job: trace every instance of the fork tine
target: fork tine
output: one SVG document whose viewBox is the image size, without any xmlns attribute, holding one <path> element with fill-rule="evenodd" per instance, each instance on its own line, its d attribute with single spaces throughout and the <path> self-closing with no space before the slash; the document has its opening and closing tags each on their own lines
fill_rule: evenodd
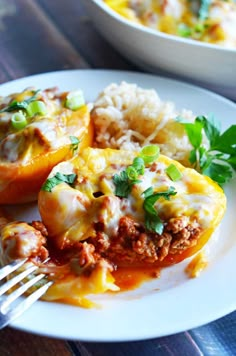
<svg viewBox="0 0 236 356">
<path fill-rule="evenodd" d="M 49 281 L 44 285 L 27 297 L 18 305 L 13 309 L 8 311 L 6 314 L 11 321 L 19 316 L 24 312 L 36 301 L 43 295 L 45 294 L 47 290 L 53 283 L 53 281 Z"/>
<path fill-rule="evenodd" d="M 5 266 L 4 267 L 0 269 L 0 280 L 4 279 L 7 276 L 21 266 L 27 261 L 26 257 L 25 259 L 15 260 L 10 264 Z"/>
<path fill-rule="evenodd" d="M 26 277 L 37 269 L 38 269 L 38 267 L 34 265 L 33 265 L 11 279 L 7 282 L 3 284 L 0 288 L 0 296 L 4 294 L 7 291 L 18 283 Z"/>
<path fill-rule="evenodd" d="M 4 309 L 5 309 L 15 300 L 20 296 L 24 294 L 27 290 L 38 282 L 43 278 L 45 277 L 45 274 L 39 274 L 25 283 L 10 294 L 1 302 L 0 303 L 0 311 L 4 313 Z"/>
<path fill-rule="evenodd" d="M 16 318 L 20 316 L 23 313 L 36 301 L 42 296 L 53 283 L 53 281 L 50 281 L 38 289 L 20 303 L 13 309 L 10 309 L 7 313 L 3 314 L 3 312 L 0 316 L 0 328 L 3 328 Z"/>
</svg>

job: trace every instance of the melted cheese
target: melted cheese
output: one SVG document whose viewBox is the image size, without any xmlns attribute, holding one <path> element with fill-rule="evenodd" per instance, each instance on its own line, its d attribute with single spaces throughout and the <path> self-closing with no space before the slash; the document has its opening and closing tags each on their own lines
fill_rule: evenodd
<svg viewBox="0 0 236 356">
<path fill-rule="evenodd" d="M 186 217 L 186 221 L 198 222 L 205 242 L 220 222 L 224 213 L 226 205 L 226 199 L 220 187 L 210 179 L 201 175 L 192 169 L 186 168 L 180 164 L 164 156 L 159 156 L 155 163 L 155 167 L 146 167 L 143 176 L 139 177 L 141 182 L 134 185 L 128 197 L 121 199 L 114 194 L 115 190 L 113 179 L 114 174 L 118 174 L 131 164 L 138 153 L 127 151 L 107 149 L 97 149 L 87 148 L 71 160 L 57 165 L 50 174 L 49 179 L 59 172 L 66 174 L 76 173 L 77 178 L 73 188 L 64 183 L 56 185 L 51 192 L 41 191 L 39 195 L 39 209 L 42 219 L 48 230 L 49 237 L 60 250 L 74 245 L 76 250 L 77 241 L 83 241 L 90 237 L 96 238 L 95 223 L 99 222 L 104 225 L 104 232 L 109 240 L 117 235 L 120 219 L 125 216 L 130 216 L 139 224 L 144 225 L 145 216 L 143 208 L 144 198 L 142 192 L 151 186 L 155 192 L 161 192 L 172 186 L 178 192 L 168 200 L 161 198 L 155 203 L 154 207 L 163 220 L 175 217 Z M 95 306 L 87 298 L 87 294 L 102 293 L 109 290 L 115 291 L 119 290 L 109 269 L 107 263 L 97 266 L 89 276 L 69 276 L 58 281 L 51 287 L 44 298 L 48 300 L 58 300 L 87 307 Z M 173 162 L 182 174 L 182 178 L 174 183 L 168 176 L 165 169 Z M 200 248 L 205 243 L 201 242 Z"/>
<path fill-rule="evenodd" d="M 187 26 L 193 33 L 189 33 L 189 37 L 194 39 L 221 45 L 225 47 L 236 48 L 236 3 L 232 0 L 227 1 L 219 0 L 212 0 L 209 5 L 209 12 L 207 18 L 203 20 L 198 19 L 199 6 L 199 2 L 195 1 L 179 0 L 167 0 L 163 1 L 149 0 L 144 1 L 134 0 L 127 1 L 113 0 L 104 0 L 112 9 L 129 20 L 166 33 L 174 35 L 180 35 L 179 26 Z M 196 24 L 204 25 L 205 29 L 201 32 L 196 30 Z"/>
<path fill-rule="evenodd" d="M 102 266 L 95 268 L 89 277 L 83 276 L 76 277 L 74 276 L 69 276 L 58 281 L 53 285 L 49 289 L 43 299 L 49 301 L 53 301 L 58 300 L 62 302 L 77 305 L 88 308 L 99 306 L 86 297 L 89 295 L 94 294 L 99 294 L 103 293 L 107 291 L 111 291 L 115 292 L 119 291 L 119 287 L 115 285 L 114 278 L 109 271 L 106 266 Z"/>
<path fill-rule="evenodd" d="M 63 95 L 57 97 L 54 90 L 46 90 L 48 91 L 40 92 L 37 96 L 37 100 L 43 100 L 46 106 L 47 111 L 45 115 L 37 115 L 27 118 L 28 123 L 25 128 L 18 131 L 12 127 L 11 122 L 12 113 L 6 112 L 0 113 L 0 128 L 3 128 L 0 132 L 0 160 L 3 162 L 19 163 L 26 164 L 32 160 L 32 158 L 40 155 L 49 151 L 55 150 L 63 146 L 71 144 L 70 135 L 76 136 L 80 134 L 81 128 L 79 124 L 76 127 L 76 122 L 69 128 L 67 120 L 72 116 L 72 111 L 68 109 L 64 106 L 64 99 Z M 30 90 L 27 89 L 21 93 L 13 94 L 8 97 L 5 100 L 0 98 L 0 106 L 5 107 L 15 100 L 19 102 L 28 99 L 34 95 L 34 89 Z"/>
<path fill-rule="evenodd" d="M 204 230 L 218 224 L 224 212 L 226 201 L 221 188 L 207 177 L 202 176 L 193 169 L 185 168 L 177 162 L 173 162 L 182 173 L 182 179 L 173 183 L 164 170 L 174 161 L 164 156 L 160 156 L 156 163 L 156 172 L 146 166 L 144 175 L 140 177 L 141 183 L 134 185 L 128 198 L 120 199 L 114 195 L 115 187 L 113 181 L 113 175 L 119 173 L 131 164 L 137 153 L 107 149 L 96 149 L 88 148 L 70 161 L 60 164 L 53 169 L 50 175 L 52 178 L 57 172 L 66 173 L 76 173 L 78 177 L 74 189 L 63 183 L 55 186 L 52 192 L 41 191 L 39 197 L 39 209 L 44 222 L 48 229 L 51 237 L 55 239 L 58 246 L 85 239 L 92 234 L 94 222 L 102 222 L 105 226 L 105 233 L 109 236 L 114 236 L 118 230 L 119 221 L 122 216 L 131 216 L 138 222 L 144 224 L 144 216 L 143 203 L 144 199 L 142 192 L 152 186 L 155 192 L 165 191 L 172 186 L 178 193 L 169 200 L 161 198 L 155 203 L 155 208 L 165 221 L 173 217 L 186 216 L 199 222 L 200 226 Z M 100 193 L 97 198 L 96 193 Z"/>
<path fill-rule="evenodd" d="M 93 135 L 93 128 L 90 122 L 89 108 L 85 104 L 76 110 L 71 110 L 65 107 L 65 101 L 68 93 L 59 93 L 56 88 L 47 89 L 36 94 L 33 88 L 22 92 L 10 95 L 6 98 L 0 97 L 0 117 L 0 204 L 13 204 L 26 202 L 36 200 L 40 188 L 48 174 L 55 165 L 64 160 L 71 158 L 74 153 L 74 147 L 71 140 L 71 136 L 78 138 L 80 142 L 78 146 L 78 151 L 83 148 L 91 144 Z M 27 123 L 23 128 L 17 129 L 12 124 L 12 117 L 18 110 L 8 112 L 3 110 L 9 110 L 9 106 L 15 101 L 20 103 L 30 98 L 43 102 L 46 109 L 44 114 L 36 114 L 31 117 L 27 115 L 27 108 L 22 110 L 25 114 Z"/>
</svg>

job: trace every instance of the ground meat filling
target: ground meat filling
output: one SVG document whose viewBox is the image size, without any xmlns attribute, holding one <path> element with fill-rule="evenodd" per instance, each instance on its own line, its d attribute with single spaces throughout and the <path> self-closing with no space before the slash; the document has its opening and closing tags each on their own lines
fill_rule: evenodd
<svg viewBox="0 0 236 356">
<path fill-rule="evenodd" d="M 8 224 L 5 218 L 6 223 L 1 229 L 1 234 L 0 238 L 2 238 L 1 244 L 1 248 L 4 253 L 4 257 L 7 263 L 12 260 L 24 258 L 30 259 L 36 263 L 40 263 L 48 258 L 48 251 L 46 247 L 46 237 L 42 233 L 43 229 L 46 233 L 46 227 L 40 222 L 36 222 L 31 225 L 24 222 L 9 222 Z M 37 225 L 38 228 L 34 227 Z"/>
<path fill-rule="evenodd" d="M 196 244 L 202 230 L 199 224 L 196 220 L 191 221 L 189 217 L 183 216 L 171 218 L 164 223 L 164 232 L 160 235 L 154 232 L 146 231 L 144 226 L 128 216 L 123 216 L 119 221 L 118 233 L 114 237 L 108 236 L 105 232 L 105 226 L 103 222 L 97 222 L 93 224 L 96 231 L 96 235 L 82 242 L 75 244 L 72 249 L 63 250 L 63 258 L 64 262 L 70 262 L 71 269 L 77 274 L 89 275 L 93 269 L 100 265 L 105 263 L 109 265 L 109 270 L 112 271 L 118 266 L 127 265 L 133 265 L 141 263 L 150 264 L 161 261 L 168 255 L 182 252 Z M 41 222 L 35 221 L 31 225 L 44 240 L 47 235 L 47 230 Z M 42 246 L 41 250 L 46 251 L 46 249 Z"/>
<path fill-rule="evenodd" d="M 103 231 L 103 226 L 99 223 L 94 225 L 97 231 L 97 236 L 89 239 L 89 242 L 95 246 L 95 251 L 105 258 L 118 264 L 133 264 L 141 262 L 146 263 L 153 263 L 158 260 L 161 261 L 169 254 L 181 253 L 188 248 L 196 245 L 197 241 L 202 230 L 197 221 L 196 220 L 192 221 L 187 217 L 183 216 L 172 218 L 165 222 L 162 236 L 154 232 L 147 232 L 144 227 L 144 226 L 136 222 L 131 217 L 125 216 L 120 219 L 117 236 L 109 239 L 107 235 Z"/>
<path fill-rule="evenodd" d="M 167 255 L 171 254 L 180 253 L 184 251 L 188 248 L 196 245 L 197 241 L 202 230 L 199 224 L 196 220 L 191 221 L 189 217 L 183 216 L 171 218 L 164 223 L 164 232 L 160 235 L 154 232 L 146 231 L 144 226 L 128 216 L 120 217 L 118 231 L 116 236 L 108 236 L 105 232 L 105 226 L 103 222 L 97 222 L 93 224 L 97 235 L 82 242 L 75 244 L 72 249 L 63 250 L 63 257 L 64 261 L 70 261 L 71 268 L 78 274 L 88 275 L 100 264 L 108 263 L 111 271 L 115 269 L 117 265 L 133 265 L 141 263 L 150 264 L 163 260 Z M 47 236 L 47 230 L 41 222 L 35 221 L 31 224 L 41 236 Z"/>
<path fill-rule="evenodd" d="M 76 245 L 77 249 L 76 255 L 73 256 L 70 260 L 70 267 L 73 272 L 77 275 L 83 275 L 88 277 L 96 267 L 105 267 L 112 272 L 114 269 L 114 265 L 102 257 L 101 254 L 95 251 L 95 247 L 93 244 L 85 242 L 82 243 L 80 242 Z"/>
<path fill-rule="evenodd" d="M 31 226 L 35 228 L 36 230 L 40 231 L 42 235 L 46 237 L 48 236 L 48 232 L 47 229 L 44 224 L 40 221 L 32 221 Z"/>
</svg>

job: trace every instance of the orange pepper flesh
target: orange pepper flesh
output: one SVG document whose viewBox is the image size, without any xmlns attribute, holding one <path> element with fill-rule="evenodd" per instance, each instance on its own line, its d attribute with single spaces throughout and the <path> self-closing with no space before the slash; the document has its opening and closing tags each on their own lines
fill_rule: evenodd
<svg viewBox="0 0 236 356">
<path fill-rule="evenodd" d="M 169 254 L 165 257 L 163 261 L 158 261 L 154 264 L 159 267 L 167 267 L 178 263 L 192 256 L 203 248 L 203 246 L 207 243 L 215 229 L 216 228 L 210 228 L 201 234 L 196 245 L 186 249 L 183 252 L 174 254 Z"/>
<path fill-rule="evenodd" d="M 60 147 L 56 150 L 52 150 L 32 158 L 30 162 L 25 165 L 18 163 L 0 163 L 0 184 L 2 184 L 2 188 L 0 188 L 0 204 L 19 204 L 37 200 L 38 193 L 43 183 L 54 166 L 59 163 L 72 157 L 73 156 L 73 152 L 71 148 L 71 144 Z M 88 146 L 92 145 L 93 139 L 93 126 L 90 121 L 88 108 L 86 106 L 78 111 L 74 112 L 68 120 L 68 126 L 75 126 L 76 124 L 80 127 L 84 128 L 83 132 L 79 138 L 81 142 L 79 144 L 78 149 L 80 150 Z"/>
<path fill-rule="evenodd" d="M 210 178 L 205 176 L 203 179 L 204 185 L 208 187 L 207 182 L 212 189 L 213 188 L 215 200 L 215 205 L 217 202 L 217 212 L 212 219 L 211 225 L 203 229 L 198 238 L 196 245 L 183 249 L 181 249 L 177 252 L 173 254 L 169 253 L 162 261 L 158 260 L 150 264 L 150 266 L 157 267 L 165 267 L 173 265 L 182 261 L 198 252 L 205 245 L 212 235 L 219 224 L 224 214 L 226 207 L 226 200 L 221 187 L 217 183 L 213 182 Z M 56 239 L 56 244 L 59 249 L 63 249 L 64 233 L 63 227 L 58 222 L 58 215 L 55 219 L 55 211 L 57 211 L 61 203 L 57 200 L 59 196 L 41 190 L 39 197 L 39 209 L 42 219 L 48 230 L 51 239 Z M 201 194 L 203 187 L 202 179 L 198 180 L 198 173 L 192 169 L 186 168 L 175 161 L 175 164 L 181 172 L 188 171 L 188 174 L 191 178 L 186 184 L 188 188 L 188 194 L 197 193 Z M 127 267 L 127 262 L 116 260 L 115 262 L 118 267 Z M 147 267 L 148 263 L 139 261 L 140 262 L 135 262 L 135 267 Z M 91 165 L 91 159 L 86 157 L 85 151 L 83 151 L 79 157 L 83 157 Z M 61 218 L 59 220 L 63 222 L 65 218 L 63 217 L 66 211 L 67 210 L 63 210 L 63 204 L 60 213 Z M 162 156 L 161 160 L 166 163 L 167 167 L 170 160 L 166 157 Z M 78 168 L 77 156 L 71 162 Z M 91 223 L 90 218 L 88 213 L 88 227 Z M 106 155 L 112 158 L 112 153 Z M 81 224 L 84 224 L 83 219 L 81 219 Z M 54 230 L 56 225 L 59 230 Z M 125 156 L 121 156 L 123 160 L 125 160 Z M 69 188 L 70 193 L 73 188 Z M 128 160 L 128 152 L 126 155 Z M 72 190 L 76 192 L 76 188 Z"/>
</svg>

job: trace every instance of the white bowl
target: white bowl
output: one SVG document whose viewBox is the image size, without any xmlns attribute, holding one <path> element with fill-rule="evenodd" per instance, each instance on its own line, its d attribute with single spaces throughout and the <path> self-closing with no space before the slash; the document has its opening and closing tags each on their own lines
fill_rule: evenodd
<svg viewBox="0 0 236 356">
<path fill-rule="evenodd" d="M 124 56 L 146 70 L 157 73 L 185 80 L 205 87 L 226 96 L 236 101 L 236 49 L 230 49 L 215 45 L 209 44 L 165 34 L 131 22 L 122 17 L 113 11 L 101 0 L 83 0 L 89 15 L 100 33 Z"/>
</svg>

